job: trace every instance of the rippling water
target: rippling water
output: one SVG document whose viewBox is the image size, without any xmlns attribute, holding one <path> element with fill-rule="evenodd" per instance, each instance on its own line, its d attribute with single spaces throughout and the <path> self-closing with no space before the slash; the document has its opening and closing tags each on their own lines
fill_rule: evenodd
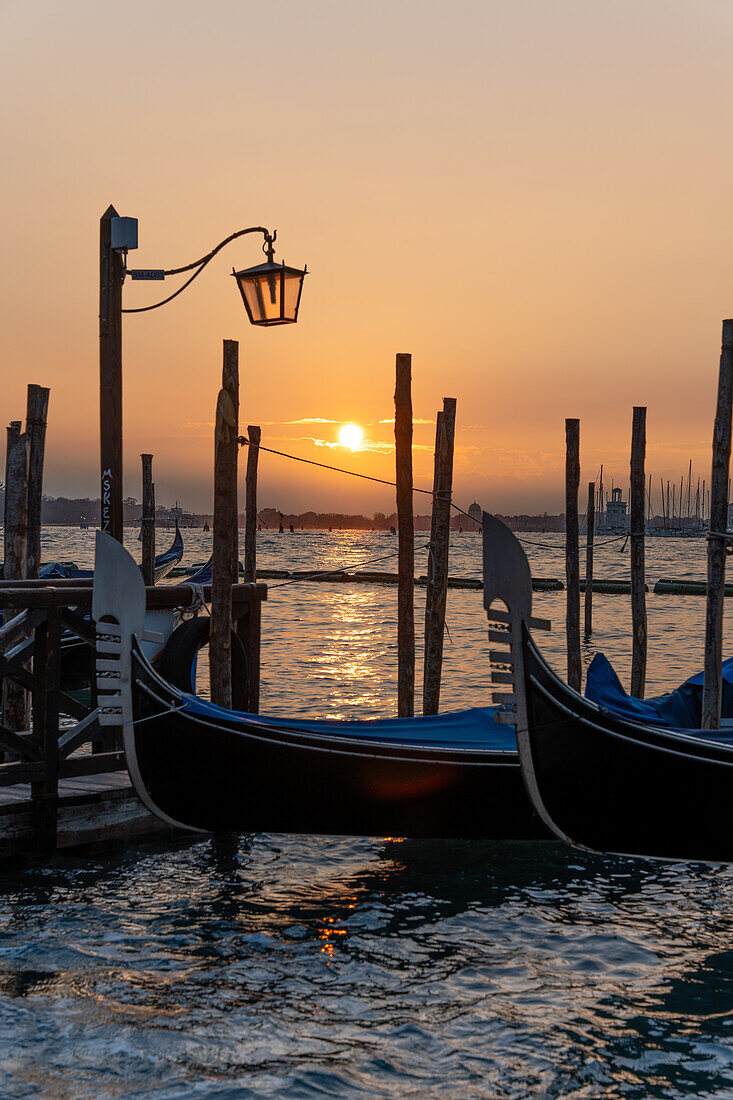
<svg viewBox="0 0 733 1100">
<path fill-rule="evenodd" d="M 240 1098 L 251 1097 L 733 1097 L 733 872 L 722 869 L 587 856 L 553 844 L 434 842 L 263 835 L 138 848 L 123 854 L 70 857 L 2 872 L 0 903 L 0 1095 L 10 1097 Z M 396 692 L 396 594 L 394 588 L 332 584 L 274 586 L 263 615 L 263 709 L 278 713 L 373 715 L 393 712 Z M 671 687 L 701 667 L 704 599 L 649 595 L 649 693 Z M 450 591 L 442 702 L 445 709 L 487 702 L 487 647 L 480 592 Z M 278 568 L 347 568 L 396 551 L 395 540 L 377 533 L 261 534 L 258 564 Z M 627 681 L 630 656 L 629 597 L 595 595 L 595 633 L 583 656 L 603 648 Z M 663 575 L 704 577 L 704 542 L 658 539 L 647 542 L 649 581 Z M 46 532 L 42 557 L 91 562 L 94 533 L 59 529 Z M 552 664 L 563 670 L 564 593 L 535 594 L 535 610 L 560 628 L 540 640 Z M 556 535 L 527 535 L 534 575 L 563 577 L 562 538 Z M 480 538 L 459 534 L 452 545 L 453 573 L 479 575 Z M 596 577 L 624 577 L 629 555 L 603 539 L 596 555 Z M 207 557 L 210 536 L 184 531 L 189 562 Z M 416 611 L 420 623 L 424 590 L 417 590 Z"/>
</svg>

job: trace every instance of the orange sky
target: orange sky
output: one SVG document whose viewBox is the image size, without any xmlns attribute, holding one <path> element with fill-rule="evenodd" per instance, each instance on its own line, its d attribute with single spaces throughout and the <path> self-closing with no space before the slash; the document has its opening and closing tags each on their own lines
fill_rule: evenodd
<svg viewBox="0 0 733 1100">
<path fill-rule="evenodd" d="M 260 223 L 279 230 L 276 258 L 309 268 L 298 326 L 259 331 L 249 326 L 229 271 L 261 261 L 255 238 L 235 242 L 175 303 L 124 321 L 125 494 L 139 495 L 139 452 L 154 451 L 157 500 L 210 507 L 214 416 L 223 338 L 239 338 L 243 423 L 261 423 L 264 444 L 386 477 L 394 472 L 389 446 L 357 454 L 325 447 L 345 419 L 362 424 L 369 439 L 390 445 L 395 352 L 412 352 L 416 443 L 415 482 L 430 485 L 434 415 L 444 395 L 457 397 L 456 500 L 502 511 L 561 510 L 565 416 L 580 416 L 584 483 L 605 463 L 609 481 L 627 482 L 632 405 L 648 404 L 648 473 L 680 478 L 690 457 L 708 479 L 721 318 L 733 314 L 733 256 L 729 229 L 733 176 L 733 6 L 725 2 L 538 0 L 429 2 L 317 0 L 243 4 L 232 0 L 129 2 L 118 8 L 85 0 L 5 0 L 0 9 L 4 225 L 0 288 L 3 421 L 23 416 L 27 381 L 52 386 L 45 488 L 52 494 L 97 494 L 97 237 L 99 216 L 108 204 L 140 220 L 140 247 L 130 266 L 170 267 L 190 262 L 237 228 Z M 262 455 L 260 505 L 390 511 L 391 491 Z M 176 286 L 126 282 L 125 305 L 147 304 Z"/>
</svg>

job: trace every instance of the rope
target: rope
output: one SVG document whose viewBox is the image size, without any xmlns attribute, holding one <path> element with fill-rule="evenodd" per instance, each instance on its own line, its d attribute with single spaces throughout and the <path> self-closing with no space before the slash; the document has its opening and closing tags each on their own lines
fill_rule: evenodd
<svg viewBox="0 0 733 1100">
<path fill-rule="evenodd" d="M 321 468 L 396 488 L 396 482 L 323 463 L 300 456 L 296 456 L 270 448 L 266 447 L 261 444 L 254 444 L 262 451 Z M 445 492 L 438 490 L 429 490 L 413 486 L 412 491 L 439 498 L 445 499 Z M 449 506 L 468 518 L 473 522 L 477 522 L 470 514 L 462 509 L 451 500 L 448 500 Z M 250 445 L 248 438 L 243 436 L 238 438 L 239 445 Z"/>
</svg>

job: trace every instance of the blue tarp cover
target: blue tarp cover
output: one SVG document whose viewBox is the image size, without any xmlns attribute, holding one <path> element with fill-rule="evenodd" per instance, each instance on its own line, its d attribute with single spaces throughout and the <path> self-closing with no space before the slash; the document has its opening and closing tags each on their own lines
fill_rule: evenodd
<svg viewBox="0 0 733 1100">
<path fill-rule="evenodd" d="M 364 740 L 448 748 L 482 749 L 516 754 L 516 741 L 513 727 L 497 723 L 494 719 L 497 707 L 478 708 L 423 717 L 364 720 L 315 719 L 298 719 L 233 712 L 193 695 L 188 694 L 184 696 L 189 714 L 210 719 L 244 719 L 266 726 L 319 735 L 349 737 Z"/>
<path fill-rule="evenodd" d="M 701 731 L 703 673 L 699 673 L 689 679 L 673 692 L 644 700 L 633 698 L 627 694 L 609 661 L 603 654 L 598 653 L 594 657 L 587 672 L 585 694 L 588 699 L 623 718 L 665 728 Z M 733 657 L 722 664 L 723 683 L 722 718 L 733 718 Z M 733 735 L 732 731 L 704 731 L 704 737 L 731 739 Z"/>
</svg>

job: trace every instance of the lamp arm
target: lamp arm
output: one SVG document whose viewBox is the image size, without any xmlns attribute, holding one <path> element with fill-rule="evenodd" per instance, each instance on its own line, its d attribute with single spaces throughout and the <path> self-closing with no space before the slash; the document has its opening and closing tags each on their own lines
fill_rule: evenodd
<svg viewBox="0 0 733 1100">
<path fill-rule="evenodd" d="M 250 233 L 262 233 L 265 239 L 263 249 L 271 263 L 274 252 L 273 245 L 277 235 L 277 230 L 272 235 L 265 227 L 257 226 L 235 232 L 221 242 L 208 254 L 188 265 L 175 269 L 164 270 L 161 274 L 165 277 L 180 274 L 195 268 L 193 274 L 175 292 L 159 302 L 147 306 L 128 309 L 122 309 L 121 313 L 135 313 L 149 311 L 160 307 L 171 301 L 185 290 L 204 269 L 217 253 L 229 243 L 237 238 Z"/>
</svg>

